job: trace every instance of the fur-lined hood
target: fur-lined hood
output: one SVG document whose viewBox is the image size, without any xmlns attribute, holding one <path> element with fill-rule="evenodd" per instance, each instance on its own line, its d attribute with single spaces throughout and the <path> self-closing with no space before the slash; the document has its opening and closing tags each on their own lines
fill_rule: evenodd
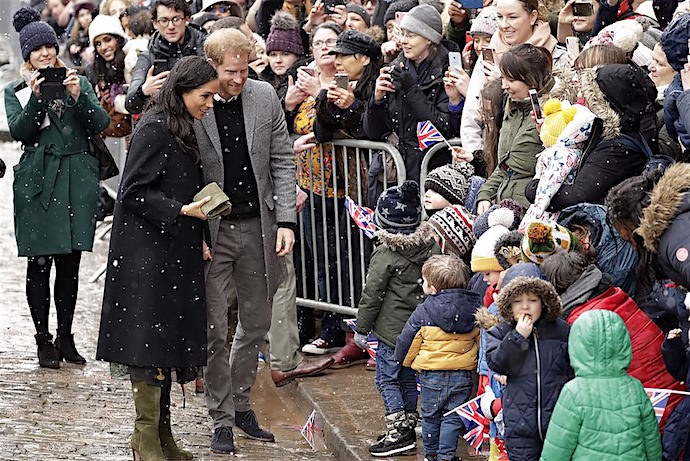
<svg viewBox="0 0 690 461">
<path fill-rule="evenodd" d="M 561 300 L 553 285 L 547 281 L 546 277 L 535 263 L 518 263 L 506 271 L 496 303 L 498 307 L 498 312 L 504 321 L 511 326 L 515 326 L 516 322 L 513 318 L 511 303 L 518 295 L 528 292 L 536 293 L 542 301 L 542 314 L 540 318 L 534 320 L 535 324 L 540 321 L 553 322 L 558 318 L 562 310 Z"/>
<path fill-rule="evenodd" d="M 492 314 L 488 308 L 482 307 L 475 312 L 475 324 L 484 330 L 488 330 L 493 327 L 501 323 L 501 319 L 498 315 Z"/>
<path fill-rule="evenodd" d="M 580 84 L 585 102 L 590 109 L 603 123 L 603 137 L 606 139 L 613 139 L 620 135 L 620 118 L 618 114 L 608 103 L 596 80 L 596 73 L 600 67 L 581 71 L 580 76 Z"/>
<path fill-rule="evenodd" d="M 422 222 L 418 228 L 412 234 L 393 233 L 383 229 L 377 230 L 376 235 L 380 243 L 394 251 L 406 250 L 414 247 L 418 247 L 434 240 L 434 234 L 433 229 L 428 222 Z"/>
<path fill-rule="evenodd" d="M 679 213 L 685 200 L 687 204 L 687 193 L 690 188 L 690 163 L 676 163 L 669 167 L 652 191 L 649 206 L 645 208 L 640 224 L 636 232 L 643 238 L 645 247 L 651 251 L 656 252 L 659 244 L 659 240 Z"/>
</svg>

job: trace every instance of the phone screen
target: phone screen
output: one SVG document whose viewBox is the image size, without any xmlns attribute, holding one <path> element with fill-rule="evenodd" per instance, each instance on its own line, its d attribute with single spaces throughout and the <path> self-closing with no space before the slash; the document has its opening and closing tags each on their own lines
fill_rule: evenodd
<svg viewBox="0 0 690 461">
<path fill-rule="evenodd" d="M 482 54 L 483 60 L 489 62 L 494 63 L 493 49 L 489 48 L 485 48 L 482 50 Z"/>
<path fill-rule="evenodd" d="M 541 119 L 544 117 L 543 116 L 539 101 L 537 91 L 533 89 L 530 89 L 529 92 L 530 101 L 532 106 L 532 109 L 536 119 Z"/>
</svg>

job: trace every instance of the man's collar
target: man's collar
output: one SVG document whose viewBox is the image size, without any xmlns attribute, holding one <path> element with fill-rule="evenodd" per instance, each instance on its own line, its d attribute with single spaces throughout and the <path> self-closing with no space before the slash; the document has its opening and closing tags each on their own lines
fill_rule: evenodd
<svg viewBox="0 0 690 461">
<path fill-rule="evenodd" d="M 240 96 L 238 95 L 232 96 L 232 97 L 226 100 L 227 99 L 222 98 L 219 94 L 215 94 L 214 96 L 214 100 L 223 103 L 227 103 L 231 102 L 235 100 Z"/>
</svg>

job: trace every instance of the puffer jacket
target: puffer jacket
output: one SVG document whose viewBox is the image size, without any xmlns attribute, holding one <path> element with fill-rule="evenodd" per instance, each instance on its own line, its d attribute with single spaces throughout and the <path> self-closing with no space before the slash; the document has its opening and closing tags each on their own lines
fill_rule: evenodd
<svg viewBox="0 0 690 461">
<path fill-rule="evenodd" d="M 379 141 L 395 132 L 399 141 L 397 147 L 404 159 L 407 179 L 419 182 L 421 163 L 424 153 L 420 150 L 417 135 L 417 122 L 429 120 L 447 140 L 453 137 L 448 105 L 448 97 L 445 92 L 442 78 L 448 67 L 448 50 L 443 41 L 437 48 L 436 54 L 431 58 L 424 61 L 418 68 L 417 83 L 405 92 L 399 91 L 388 93 L 383 101 L 379 103 L 375 102 L 373 96 L 369 100 L 364 114 L 363 123 L 364 131 L 368 139 Z M 390 65 L 397 66 L 403 63 L 408 72 L 415 67 L 402 53 Z"/>
<path fill-rule="evenodd" d="M 396 360 L 402 362 L 404 366 L 419 370 L 472 370 L 476 368 L 479 343 L 479 329 L 474 324 L 474 313 L 482 304 L 481 297 L 475 293 L 462 289 L 448 289 L 427 297 L 424 302 L 417 307 L 407 322 L 402 332 L 396 341 Z"/>
<path fill-rule="evenodd" d="M 183 43 L 171 43 L 165 40 L 157 30 L 150 38 L 148 50 L 140 54 L 133 71 L 125 105 L 128 112 L 132 114 L 137 114 L 141 113 L 148 98 L 141 90 L 150 67 L 154 65 L 154 59 L 167 59 L 169 69 L 180 59 L 186 56 L 204 56 L 203 43 L 207 33 L 201 28 L 190 23 L 186 28 Z"/>
<path fill-rule="evenodd" d="M 636 271 L 638 256 L 630 244 L 622 239 L 616 230 L 609 222 L 606 217 L 606 209 L 603 205 L 587 203 L 582 203 L 565 208 L 559 213 L 558 223 L 569 229 L 573 224 L 588 228 L 591 233 L 590 242 L 593 247 L 596 257 L 596 265 L 606 274 L 611 277 L 612 284 L 622 289 L 632 297 L 635 295 Z"/>
<path fill-rule="evenodd" d="M 678 163 L 669 167 L 652 192 L 649 205 L 645 209 L 639 226 L 636 232 L 643 238 L 645 247 L 654 253 L 659 267 L 664 275 L 685 288 L 690 290 L 690 264 L 688 260 L 690 252 L 690 234 L 688 230 L 690 222 L 690 164 L 684 163 Z"/>
<path fill-rule="evenodd" d="M 557 317 L 559 312 L 544 311 L 534 326 L 534 332 L 529 338 L 525 338 L 515 330 L 513 320 L 507 321 L 505 313 L 501 312 L 504 321 L 487 332 L 487 360 L 489 368 L 494 372 L 508 377 L 508 382 L 503 397 L 503 407 L 505 426 L 505 437 L 511 461 L 533 461 L 538 458 L 553 410 L 563 385 L 572 378 L 573 372 L 568 361 L 567 347 L 569 328 L 568 323 Z"/>
<path fill-rule="evenodd" d="M 433 238 L 433 231 L 429 223 L 424 222 L 412 235 L 395 234 L 382 230 L 377 232 L 379 244 L 372 253 L 365 284 L 358 307 L 356 332 L 363 334 L 371 333 L 390 347 L 395 348 L 396 340 L 416 306 L 420 303 L 424 296 L 421 284 L 421 268 L 425 261 L 434 254 L 440 254 L 440 248 Z"/>
<path fill-rule="evenodd" d="M 601 311 L 592 311 L 581 317 L 572 327 L 569 342 L 569 355 L 576 377 L 564 386 L 553 413 L 540 460 L 548 461 L 584 460 L 659 461 L 661 457 L 661 447 L 659 433 L 653 408 L 641 383 L 625 372 L 633 357 L 630 338 L 623 322 L 613 313 Z"/>
<path fill-rule="evenodd" d="M 656 137 L 656 127 L 654 105 L 656 97 L 656 89 L 653 83 L 641 68 L 633 64 L 612 64 L 601 68 L 582 71 L 580 75 L 582 84 L 584 99 L 588 107 L 597 117 L 593 131 L 583 150 L 583 154 L 577 169 L 577 173 L 572 183 L 564 183 L 553 196 L 547 211 L 559 211 L 567 207 L 580 203 L 603 203 L 604 199 L 611 188 L 626 179 L 641 173 L 647 161 L 646 153 L 631 147 L 622 140 L 621 135 L 631 136 L 640 142 L 645 141 L 654 152 L 654 141 Z M 524 192 L 530 202 L 534 201 L 539 180 L 535 179 L 528 183 Z"/>
</svg>

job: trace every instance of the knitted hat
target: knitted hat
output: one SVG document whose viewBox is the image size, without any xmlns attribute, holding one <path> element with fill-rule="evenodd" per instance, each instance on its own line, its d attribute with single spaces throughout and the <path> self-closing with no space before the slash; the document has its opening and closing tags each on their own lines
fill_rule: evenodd
<svg viewBox="0 0 690 461">
<path fill-rule="evenodd" d="M 26 7 L 22 7 L 13 15 L 13 25 L 15 29 L 19 34 L 20 45 L 22 56 L 25 62 L 28 61 L 31 53 L 44 45 L 53 45 L 58 53 L 59 47 L 57 36 L 52 27 L 45 22 L 41 21 L 39 12 L 32 8 Z"/>
<path fill-rule="evenodd" d="M 494 254 L 501 267 L 505 270 L 510 268 L 515 263 L 511 263 L 509 260 L 517 258 L 517 262 L 522 261 L 522 257 L 521 244 L 523 236 L 519 231 L 514 230 L 500 236 L 496 242 L 494 248 Z"/>
<path fill-rule="evenodd" d="M 567 104 L 561 104 L 561 101 L 557 99 L 550 99 L 543 105 L 543 110 L 545 117 L 540 133 L 540 137 L 545 147 L 550 147 L 554 145 L 569 122 L 573 120 L 577 112 L 576 108 Z"/>
<path fill-rule="evenodd" d="M 495 33 L 498 27 L 497 12 L 495 6 L 487 6 L 480 10 L 479 14 L 477 16 L 472 22 L 469 33 L 470 35 L 479 34 L 491 36 Z"/>
<path fill-rule="evenodd" d="M 495 256 L 494 249 L 499 238 L 510 231 L 508 227 L 513 224 L 513 215 L 510 210 L 503 208 L 497 208 L 491 212 L 487 218 L 490 227 L 478 237 L 471 254 L 471 268 L 473 272 L 477 272 L 500 271 L 504 270 Z"/>
<path fill-rule="evenodd" d="M 365 23 L 367 27 L 371 27 L 371 21 L 369 13 L 361 6 L 354 3 L 350 3 L 346 5 L 346 9 L 348 13 L 354 13 L 360 16 Z"/>
<path fill-rule="evenodd" d="M 443 26 L 441 16 L 437 10 L 432 5 L 424 4 L 412 8 L 403 18 L 400 24 L 400 29 L 404 29 L 421 36 L 429 40 L 435 44 L 439 44 L 443 37 Z"/>
<path fill-rule="evenodd" d="M 292 53 L 300 56 L 304 54 L 304 50 L 297 20 L 290 13 L 283 11 L 277 11 L 271 19 L 271 29 L 266 41 L 266 53 L 268 54 L 273 51 L 283 51 Z"/>
<path fill-rule="evenodd" d="M 419 4 L 418 0 L 398 0 L 390 4 L 384 15 L 384 19 L 383 26 L 385 27 L 388 22 L 395 19 L 395 14 L 398 12 L 408 12 Z"/>
<path fill-rule="evenodd" d="M 672 21 L 665 29 L 661 37 L 661 44 L 670 66 L 678 73 L 688 61 L 687 57 L 689 52 L 688 45 L 688 40 L 690 37 L 690 15 L 683 14 Z"/>
<path fill-rule="evenodd" d="M 429 218 L 429 222 L 432 227 L 443 240 L 442 251 L 447 254 L 453 254 L 462 257 L 470 252 L 476 240 L 472 230 L 474 216 L 463 207 L 458 205 L 453 205 L 442 209 Z"/>
<path fill-rule="evenodd" d="M 364 33 L 352 30 L 347 30 L 338 35 L 336 46 L 328 54 L 334 55 L 339 54 L 345 55 L 360 54 L 367 56 L 375 60 L 379 59 L 381 55 L 381 51 L 380 47 L 372 37 Z"/>
<path fill-rule="evenodd" d="M 492 224 L 489 220 L 489 216 L 497 209 L 503 208 L 512 213 L 513 218 L 512 223 L 505 226 L 514 231 L 519 225 L 523 209 L 518 203 L 511 199 L 503 199 L 499 204 L 491 206 L 487 211 L 477 217 L 474 223 L 473 231 L 478 238 L 492 226 Z M 500 213 L 507 213 L 506 210 Z"/>
<path fill-rule="evenodd" d="M 549 256 L 556 252 L 565 251 L 571 249 L 578 249 L 581 245 L 579 239 L 576 237 L 566 228 L 557 224 L 550 224 L 538 221 L 533 221 L 528 226 L 523 237 L 522 244 L 522 250 L 524 257 L 535 263 L 540 264 Z"/>
<path fill-rule="evenodd" d="M 126 42 L 127 37 L 119 19 L 114 16 L 100 14 L 95 17 L 90 25 L 88 30 L 90 43 L 93 46 L 95 40 L 99 35 L 107 34 L 116 37 L 122 37 Z"/>
<path fill-rule="evenodd" d="M 452 204 L 464 205 L 470 184 L 470 178 L 474 172 L 474 168 L 469 163 L 463 162 L 456 166 L 450 165 L 444 165 L 429 172 L 424 182 L 424 186 L 425 190 L 430 189 L 440 195 Z"/>
<path fill-rule="evenodd" d="M 499 313 L 504 320 L 513 327 L 516 323 L 512 313 L 512 301 L 518 296 L 528 292 L 537 294 L 542 302 L 542 317 L 547 321 L 553 321 L 557 319 L 562 309 L 561 300 L 552 284 L 547 281 L 545 276 L 538 266 L 532 263 L 518 263 L 507 270 L 504 276 L 499 294 L 496 301 Z M 535 322 L 539 319 L 532 319 Z"/>
<path fill-rule="evenodd" d="M 398 186 L 391 187 L 382 192 L 378 199 L 375 212 L 375 223 L 380 227 L 390 232 L 397 233 L 413 233 L 421 221 L 421 201 L 418 184 L 414 181 L 409 180 Z"/>
</svg>

